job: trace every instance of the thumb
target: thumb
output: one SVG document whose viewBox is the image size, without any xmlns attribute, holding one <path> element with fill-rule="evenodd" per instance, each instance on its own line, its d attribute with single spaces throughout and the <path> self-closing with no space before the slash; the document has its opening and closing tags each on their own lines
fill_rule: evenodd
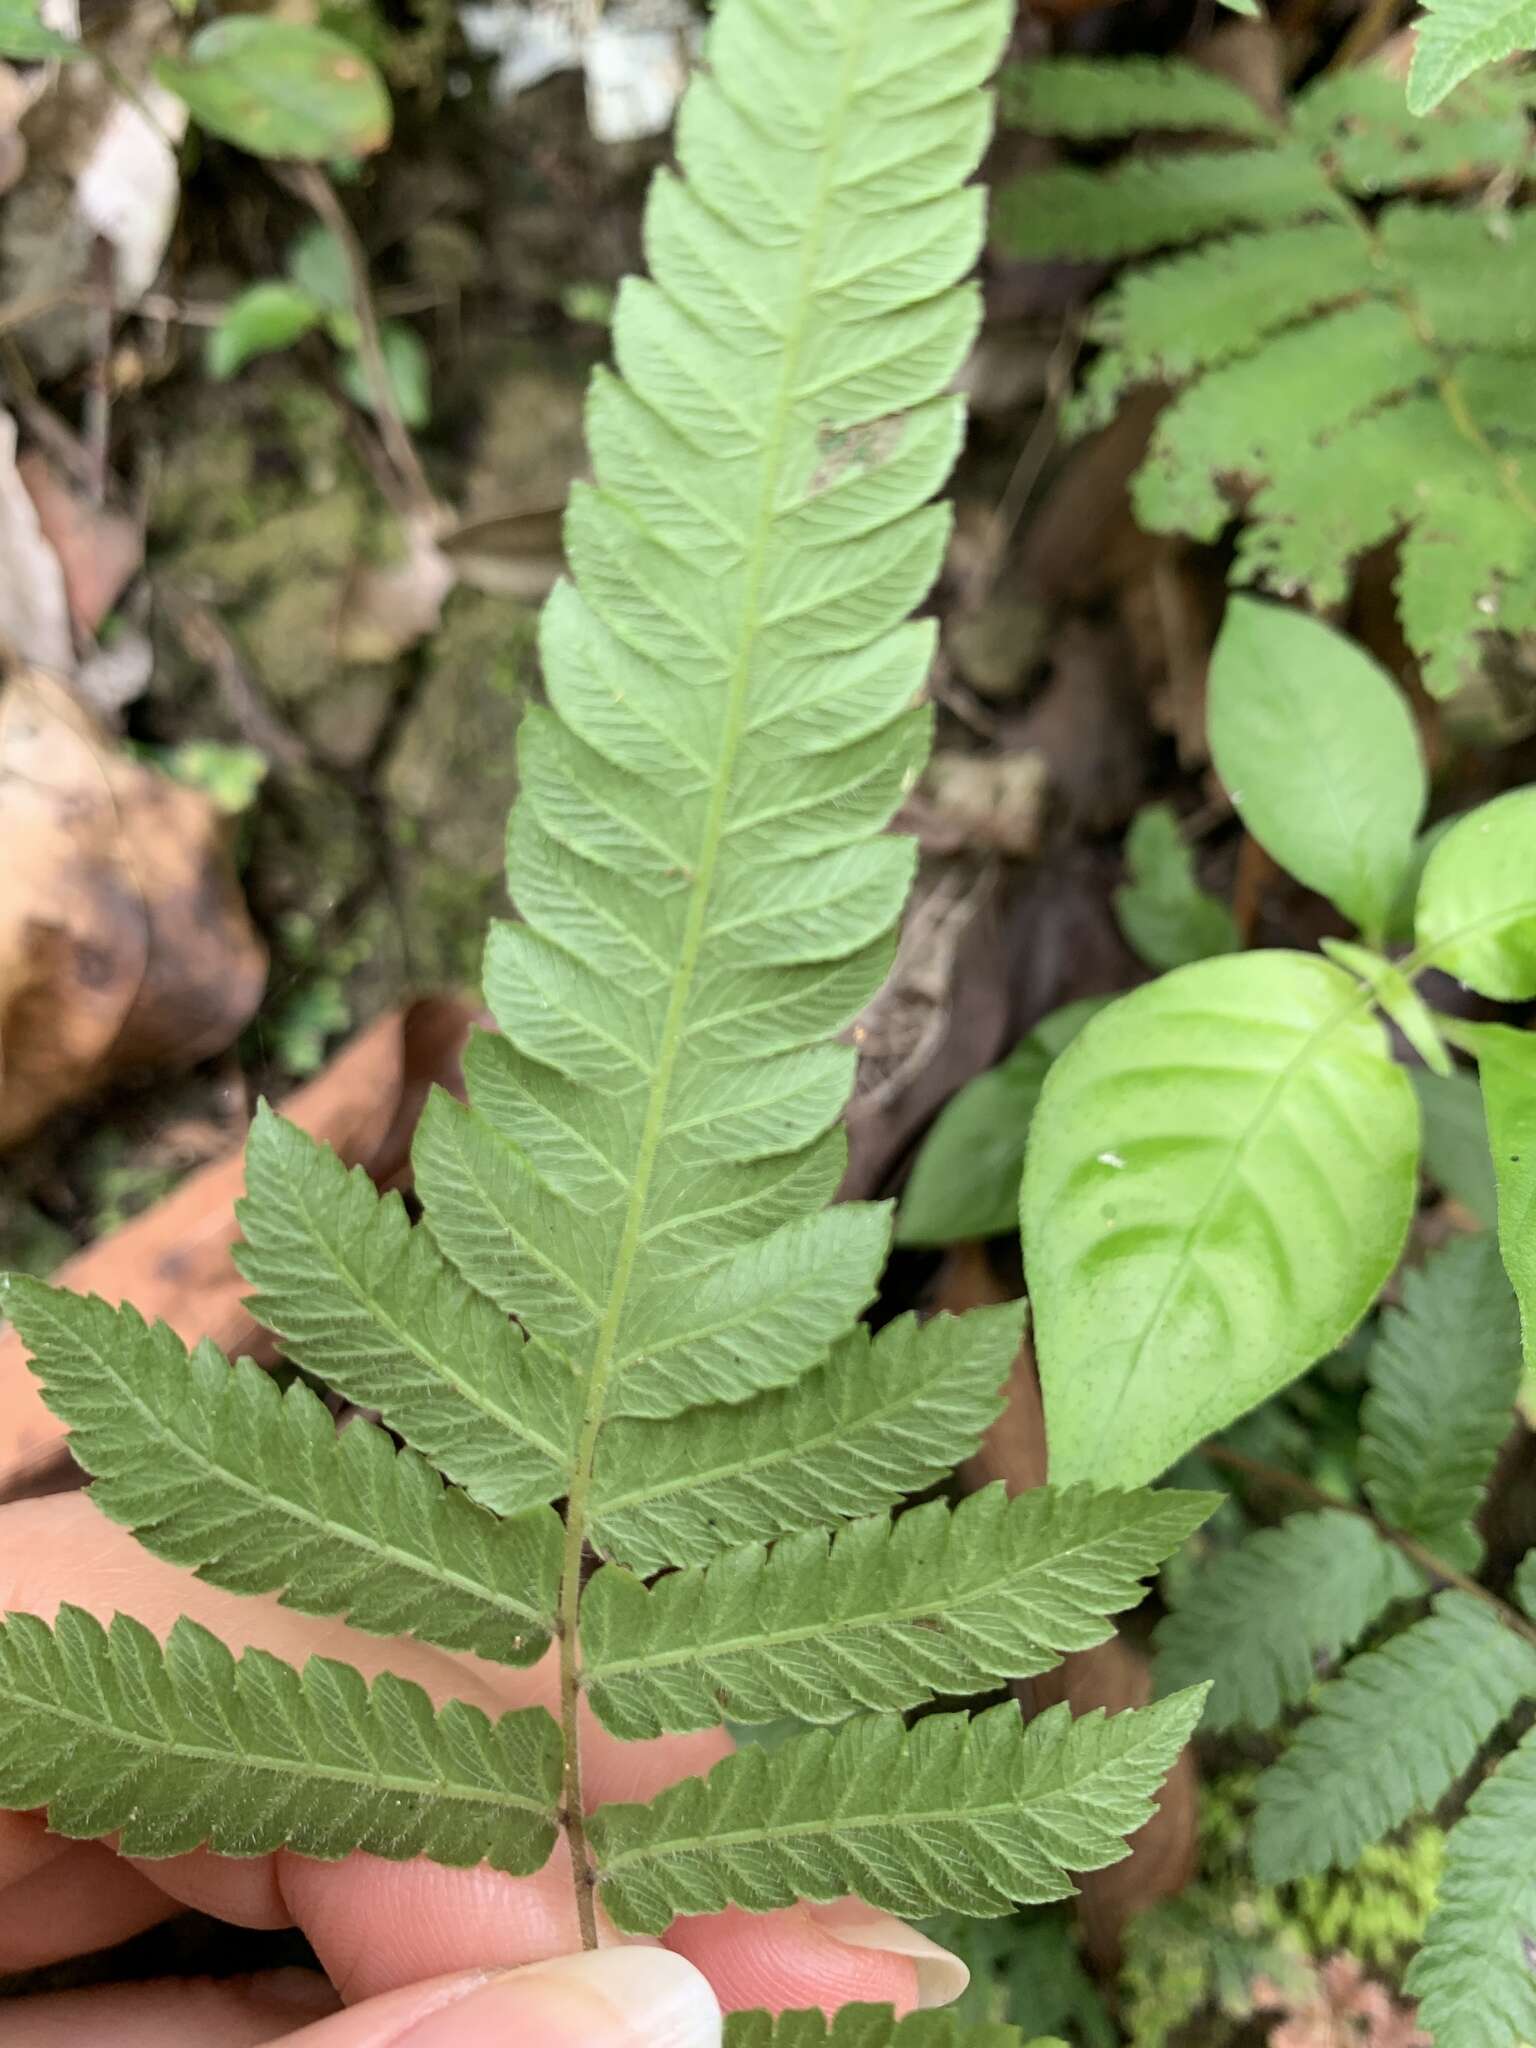
<svg viewBox="0 0 1536 2048">
<path fill-rule="evenodd" d="M 560 1957 L 507 1972 L 451 1977 L 387 1994 L 288 2038 L 293 2048 L 532 2048 L 697 2048 L 722 2048 L 722 2012 L 707 1980 L 691 1963 L 658 1947 L 625 1946 Z"/>
</svg>

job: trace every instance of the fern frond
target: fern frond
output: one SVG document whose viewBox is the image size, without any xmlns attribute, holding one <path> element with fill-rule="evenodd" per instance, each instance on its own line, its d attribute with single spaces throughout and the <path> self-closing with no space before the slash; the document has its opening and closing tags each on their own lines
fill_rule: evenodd
<svg viewBox="0 0 1536 2048">
<path fill-rule="evenodd" d="M 682 1432 L 668 1424 L 616 1421 L 602 1434 L 591 1496 L 592 1539 L 600 1552 L 646 1574 L 670 1564 L 699 1564 L 743 1544 L 872 1513 L 928 1486 L 972 1452 L 1002 1406 L 1002 1386 L 1020 1340 L 1024 1311 L 1017 1303 L 927 1321 L 904 1315 L 874 1337 L 861 1325 L 839 1341 L 824 1364 L 791 1386 L 739 1405 L 692 1411 Z"/>
<path fill-rule="evenodd" d="M 1255 1870 L 1264 1883 L 1278 1882 L 1331 1867 L 1351 1868 L 1364 1848 L 1413 1815 L 1433 1809 L 1516 1705 L 1536 1688 L 1536 1650 L 1479 1602 L 1454 1590 L 1437 1597 L 1433 1613 L 1379 1649 L 1357 1655 L 1317 1696 L 1315 1712 L 1304 1722 L 1286 1753 L 1258 1779 L 1253 1853 Z"/>
<path fill-rule="evenodd" d="M 1531 1945 L 1536 1936 L 1536 1873 L 1530 1850 L 1536 1834 L 1536 1730 L 1532 1730 L 1473 1795 L 1464 1815 L 1449 1836 L 1438 1904 L 1406 1977 L 1406 1989 L 1419 2000 L 1419 2017 L 1439 2048 L 1510 2048 L 1511 2043 L 1536 2040 L 1536 1977 L 1531 1964 Z"/>
<path fill-rule="evenodd" d="M 1214 1729 L 1273 1726 L 1285 1708 L 1303 1699 L 1316 1680 L 1318 1660 L 1336 1658 L 1396 1599 L 1411 1597 L 1423 1589 L 1417 1572 L 1360 1517 L 1332 1509 L 1293 1515 L 1276 1529 L 1260 1531 L 1201 1569 L 1157 1632 L 1156 1676 L 1161 1691 L 1183 1686 L 1193 1673 L 1212 1682 L 1205 1724 Z"/>
<path fill-rule="evenodd" d="M 737 2013 L 726 2017 L 725 2048 L 1053 2048 L 1045 2042 L 1026 2043 L 1021 2030 L 1008 2024 L 958 2020 L 953 2014 L 942 2012 L 917 2013 L 897 2021 L 890 2007 L 848 2006 L 829 2019 L 819 2010 L 774 2015 L 764 2012 Z"/>
<path fill-rule="evenodd" d="M 577 1390 L 557 1361 L 530 1348 L 522 1332 L 489 1302 L 468 1288 L 425 1233 L 413 1229 L 398 1195 L 379 1196 L 362 1169 L 347 1170 L 333 1153 L 262 1105 L 250 1133 L 246 1158 L 247 1192 L 237 1211 L 245 1237 L 236 1259 L 255 1289 L 251 1312 L 281 1337 L 292 1359 L 357 1404 L 379 1411 L 385 1422 L 483 1504 L 501 1513 L 547 1503 L 565 1490 L 573 1458 Z"/>
<path fill-rule="evenodd" d="M 11 1278 L 5 1304 L 29 1350 L 50 1409 L 71 1428 L 70 1449 L 96 1481 L 91 1500 L 154 1552 L 216 1584 L 245 1593 L 281 1591 L 284 1604 L 312 1614 L 346 1616 L 357 1627 L 382 1635 L 404 1635 L 511 1664 L 532 1664 L 547 1646 L 554 1620 L 562 1545 L 561 1523 L 547 1506 L 501 1522 L 443 1484 L 418 1455 L 396 1449 L 384 1431 L 359 1420 L 338 1433 L 328 1408 L 300 1381 L 282 1395 L 268 1375 L 246 1361 L 231 1367 L 212 1344 L 191 1353 L 163 1323 L 149 1328 L 133 1308 L 63 1297 L 35 1280 Z"/>
<path fill-rule="evenodd" d="M 999 110 L 1003 124 L 1078 140 L 1101 141 L 1133 137 L 1148 131 L 1208 131 L 1246 137 L 1270 137 L 1276 129 L 1250 96 L 1212 72 L 1179 60 L 1129 58 L 1111 67 L 1089 60 L 1059 56 L 1006 66 L 1000 81 Z"/>
<path fill-rule="evenodd" d="M 1352 559 L 1385 541 L 1401 538 L 1400 608 L 1405 631 L 1436 694 L 1450 695 L 1476 664 L 1478 635 L 1518 619 L 1536 598 L 1536 401 L 1532 398 L 1536 233 L 1524 215 L 1405 198 L 1369 216 L 1358 203 L 1492 178 L 1525 160 L 1530 95 L 1520 82 L 1480 79 L 1424 121 L 1406 111 L 1397 82 L 1371 66 L 1321 77 L 1294 98 L 1288 127 L 1255 134 L 1247 149 L 1130 156 L 1100 172 L 1066 165 L 1029 176 L 1001 195 L 997 218 L 1003 242 L 1023 255 L 1113 257 L 1176 250 L 1118 282 L 1101 306 L 1093 329 L 1107 350 L 1090 368 L 1069 416 L 1077 427 L 1101 424 L 1134 382 L 1192 379 L 1161 421 L 1134 489 L 1138 514 L 1149 527 L 1215 538 L 1233 514 L 1232 483 L 1248 486 L 1238 564 L 1243 576 L 1329 604 L 1345 594 Z M 1120 64 L 1076 62 L 1063 87 L 1069 110 L 1100 96 L 1117 123 L 1131 96 Z M 1052 127 L 1050 65 L 1039 91 L 1013 96 L 1025 125 Z M 1233 226 L 1253 230 L 1213 247 L 1184 249 Z M 1069 133 L 1091 133 L 1091 116 L 1080 111 Z"/>
<path fill-rule="evenodd" d="M 26 1613 L 0 1619 L 0 1706 L 5 1712 L 6 1742 L 0 1753 L 0 1803 L 12 1808 L 47 1807 L 53 1832 L 85 1839 L 117 1832 L 124 1854 L 166 1858 L 205 1845 L 224 1855 L 251 1858 L 286 1846 L 305 1856 L 332 1860 L 358 1849 L 397 1861 L 423 1855 L 459 1867 L 485 1862 L 516 1875 L 540 1869 L 554 1844 L 561 1757 L 559 1730 L 543 1708 L 519 1710 L 493 1723 L 477 1709 L 453 1701 L 436 1714 L 421 1688 L 384 1673 L 369 1687 L 350 1667 L 315 1657 L 300 1671 L 254 1648 L 237 1660 L 214 1636 L 183 1618 L 163 1648 L 141 1624 L 119 1614 L 107 1630 L 80 1609 L 64 1606 L 53 1629 Z"/>
<path fill-rule="evenodd" d="M 1518 1308 L 1491 1234 L 1451 1242 L 1404 1280 L 1401 1308 L 1384 1310 L 1368 1362 L 1369 1389 L 1361 1411 L 1360 1470 L 1374 1507 L 1386 1523 L 1416 1538 L 1436 1555 L 1463 1571 L 1475 1570 L 1484 1549 L 1473 1524 L 1497 1451 L 1510 1429 L 1522 1362 Z"/>
<path fill-rule="evenodd" d="M 771 1751 L 755 1746 L 722 1761 L 707 1777 L 677 1784 L 646 1807 L 609 1806 L 591 1823 L 603 1902 L 617 1925 L 633 1933 L 660 1933 L 678 1913 L 715 1912 L 734 1902 L 757 1911 L 854 1892 L 873 1906 L 912 1916 L 947 1908 L 976 1915 L 997 1914 L 1012 1900 L 1041 1903 L 1072 1891 L 1068 1871 L 1101 1868 L 1127 1854 L 1124 1836 L 1149 1818 L 1152 1798 L 1197 1720 L 1203 1694 L 1197 1689 L 1111 1720 L 1094 1711 L 1073 1722 L 1063 1706 L 1023 1724 L 1016 1704 L 1001 1705 L 976 1717 L 930 1716 L 907 1731 L 895 1717 L 869 1717 L 791 1740 Z"/>
<path fill-rule="evenodd" d="M 819 1531 L 730 1553 L 705 1569 L 670 1573 L 652 1587 L 612 1565 L 593 1577 L 582 1604 L 584 1675 L 592 1705 L 611 1731 L 628 1739 L 713 1726 L 726 1719 L 755 1724 L 791 1716 L 807 1722 L 833 1722 L 865 1709 L 901 1710 L 947 1694 L 960 1696 L 1054 1667 L 1063 1651 L 1089 1648 L 1110 1633 L 1109 1616 L 1139 1600 L 1145 1577 L 1207 1517 L 1213 1498 L 1196 1494 L 1039 1489 L 1010 1500 L 994 1486 L 951 1508 L 939 1501 L 916 1508 L 894 1521 L 883 1517 L 852 1523 L 830 1540 Z"/>
<path fill-rule="evenodd" d="M 1418 19 L 1406 103 L 1409 113 L 1421 116 L 1436 107 L 1452 90 L 1475 71 L 1536 45 L 1536 9 L 1530 0 L 1425 0 L 1426 12 Z"/>
</svg>

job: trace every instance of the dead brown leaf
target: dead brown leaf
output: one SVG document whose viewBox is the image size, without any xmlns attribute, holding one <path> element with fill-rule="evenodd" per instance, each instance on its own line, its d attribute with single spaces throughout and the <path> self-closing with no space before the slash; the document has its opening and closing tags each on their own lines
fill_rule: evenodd
<svg viewBox="0 0 1536 2048">
<path fill-rule="evenodd" d="M 54 1276 L 59 1285 L 114 1302 L 132 1301 L 149 1320 L 163 1319 L 189 1343 L 209 1336 L 227 1352 L 271 1360 L 274 1343 L 244 1308 L 245 1285 L 231 1259 L 238 1232 L 233 1208 L 244 1187 L 244 1155 L 237 1151 L 195 1171 L 164 1200 L 65 1263 Z M 283 1103 L 283 1112 L 306 1131 L 332 1145 L 348 1164 L 364 1164 L 381 1187 L 396 1183 L 407 1171 L 410 1136 L 433 1083 L 460 1089 L 459 1060 L 472 1015 L 467 1005 L 445 998 L 426 1000 L 380 1019 L 352 1040 L 322 1073 Z M 55 1483 L 63 1464 L 63 1428 L 43 1405 L 15 1332 L 0 1329 L 0 1500 Z"/>
<path fill-rule="evenodd" d="M 65 583 L 59 560 L 43 534 L 37 510 L 21 479 L 16 459 L 17 428 L 9 415 L 0 410 L 0 658 L 18 659 L 68 675 L 73 668 L 74 656 Z"/>
<path fill-rule="evenodd" d="M 15 1143 L 60 1108 L 130 1067 L 193 1064 L 227 1046 L 257 1007 L 265 980 L 266 955 L 250 921 L 227 851 L 227 823 L 203 794 L 176 783 L 117 749 L 63 686 L 37 671 L 19 671 L 0 686 L 0 1053 L 0 1146 Z"/>
<path fill-rule="evenodd" d="M 35 508 L 41 534 L 53 550 L 61 569 L 71 619 L 79 634 L 92 639 L 143 562 L 144 534 L 139 522 L 125 514 L 93 503 L 62 477 L 45 455 L 35 449 L 19 459 L 17 470 Z"/>
</svg>

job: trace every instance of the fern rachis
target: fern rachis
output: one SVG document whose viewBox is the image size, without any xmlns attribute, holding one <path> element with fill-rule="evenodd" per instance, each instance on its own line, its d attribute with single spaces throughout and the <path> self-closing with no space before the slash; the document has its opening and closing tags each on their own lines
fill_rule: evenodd
<svg viewBox="0 0 1536 2048">
<path fill-rule="evenodd" d="M 962 426 L 949 386 L 974 333 L 982 194 L 967 182 L 985 141 L 1005 0 L 724 0 L 646 220 L 653 283 L 626 286 L 613 325 L 618 375 L 595 380 L 588 423 L 596 482 L 572 497 L 564 584 L 543 619 L 548 708 L 525 722 L 508 868 L 521 921 L 492 933 L 485 984 L 502 1032 L 470 1050 L 468 1107 L 435 1097 L 414 1151 L 423 1224 L 272 1115 L 251 1133 L 242 1261 L 259 1312 L 301 1370 L 382 1417 L 335 1434 L 302 1381 L 286 1392 L 119 1312 L 14 1282 L 9 1305 L 106 1508 L 158 1552 L 226 1586 L 517 1663 L 556 1643 L 560 1710 L 485 1719 L 321 1662 L 300 1673 L 182 1629 L 163 1653 L 134 1624 L 0 1627 L 0 1698 L 16 1732 L 0 1792 L 83 1834 L 129 1821 L 143 1851 L 293 1841 L 310 1853 L 428 1854 L 531 1871 L 565 1824 L 584 1940 L 596 1942 L 598 1896 L 622 1928 L 655 1930 L 678 1912 L 859 1891 L 902 1909 L 1062 1896 L 1077 1869 L 1115 1859 L 1187 1735 L 1198 1692 L 1117 1718 L 930 1715 L 909 1732 L 901 1711 L 1035 1669 L 1098 1639 L 1206 1506 L 1188 1495 L 1066 1493 L 892 1512 L 976 1446 L 1018 1340 L 1018 1310 L 861 1333 L 890 1235 L 883 1205 L 826 1206 L 840 1176 L 852 1052 L 834 1041 L 872 996 L 890 959 L 913 850 L 883 832 L 924 757 L 929 632 L 906 621 L 939 566 L 947 520 L 935 504 Z M 586 1811 L 578 1708 L 583 1695 L 619 1737 L 798 1713 L 827 1725 L 635 1806 Z M 333 1736 L 368 1761 L 338 1776 Z"/>
</svg>

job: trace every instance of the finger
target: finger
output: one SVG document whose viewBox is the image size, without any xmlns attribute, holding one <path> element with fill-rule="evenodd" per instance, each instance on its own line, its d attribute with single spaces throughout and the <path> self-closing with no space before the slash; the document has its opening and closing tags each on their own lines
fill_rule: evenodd
<svg viewBox="0 0 1536 2048">
<path fill-rule="evenodd" d="M 15 1972 L 39 1967 L 78 1954 L 115 1945 L 170 1917 L 178 1908 L 158 1885 L 96 1843 L 59 1844 L 61 1852 L 24 1879 L 0 1892 L 0 1972 Z"/>
<path fill-rule="evenodd" d="M 20 2031 L 7 2034 L 8 2048 L 228 2048 L 282 2039 L 292 2048 L 605 2048 L 721 2048 L 721 2009 L 700 1973 L 680 1958 L 649 1948 L 628 1948 L 595 1954 L 565 1956 L 509 1975 L 478 1972 L 416 1985 L 294 2031 L 307 2016 L 298 2003 L 283 2008 L 260 1979 L 246 1984 L 136 1987 L 32 2001 L 21 2006 Z"/>
<path fill-rule="evenodd" d="M 949 2004 L 966 1989 L 970 1972 L 960 1960 L 911 1927 L 854 1899 L 823 1906 L 799 1906 L 777 1914 L 755 1915 L 734 1908 L 714 1916 L 678 1921 L 664 1938 L 665 1947 L 690 1959 L 709 1979 L 726 2011 L 765 2008 L 773 2012 L 817 2006 L 830 2015 L 849 2003 L 892 2004 L 899 2015 Z"/>
</svg>

